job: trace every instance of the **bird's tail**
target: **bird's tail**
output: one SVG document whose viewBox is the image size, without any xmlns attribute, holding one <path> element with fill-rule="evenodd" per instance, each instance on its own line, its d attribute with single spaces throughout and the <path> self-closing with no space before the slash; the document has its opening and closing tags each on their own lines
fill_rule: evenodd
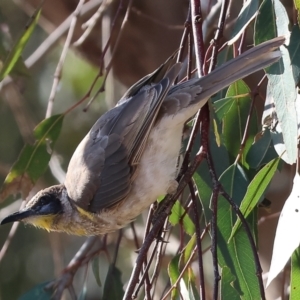
<svg viewBox="0 0 300 300">
<path fill-rule="evenodd" d="M 277 48 L 284 43 L 285 39 L 284 37 L 278 37 L 258 45 L 250 49 L 239 56 L 229 61 L 218 67 L 213 71 L 207 75 L 201 78 L 199 78 L 196 84 L 201 86 L 201 98 L 204 99 L 209 97 L 231 84 L 237 80 L 243 78 L 272 64 L 280 59 L 281 53 Z"/>
<path fill-rule="evenodd" d="M 176 118 L 177 123 L 183 123 L 194 115 L 207 101 L 211 96 L 238 80 L 264 68 L 279 60 L 281 56 L 281 52 L 277 48 L 284 43 L 285 39 L 284 37 L 277 37 L 252 48 L 241 55 L 223 64 L 207 75 L 200 78 L 194 78 L 185 82 L 176 85 L 172 87 L 163 103 L 162 110 L 163 114 L 172 116 L 172 118 Z"/>
</svg>

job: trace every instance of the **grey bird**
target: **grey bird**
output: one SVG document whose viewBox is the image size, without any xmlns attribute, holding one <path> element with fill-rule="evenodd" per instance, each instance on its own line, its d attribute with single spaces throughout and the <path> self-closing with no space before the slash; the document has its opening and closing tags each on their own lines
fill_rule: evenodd
<svg viewBox="0 0 300 300">
<path fill-rule="evenodd" d="M 175 63 L 170 59 L 153 73 L 143 78 L 130 88 L 115 107 L 100 117 L 78 146 L 70 160 L 64 184 L 56 185 L 40 191 L 26 204 L 25 208 L 3 219 L 1 224 L 17 221 L 23 221 L 50 231 L 58 231 L 78 235 L 96 235 L 109 233 L 121 228 L 135 219 L 139 214 L 153 203 L 158 197 L 175 191 L 177 186 L 175 179 L 179 171 L 178 160 L 182 145 L 182 135 L 184 126 L 207 101 L 214 94 L 237 80 L 268 66 L 275 62 L 281 57 L 281 53 L 277 48 L 284 43 L 284 37 L 279 37 L 254 47 L 246 52 L 222 65 L 209 74 L 201 78 L 195 78 L 173 86 L 174 81 L 182 67 L 180 63 Z"/>
</svg>

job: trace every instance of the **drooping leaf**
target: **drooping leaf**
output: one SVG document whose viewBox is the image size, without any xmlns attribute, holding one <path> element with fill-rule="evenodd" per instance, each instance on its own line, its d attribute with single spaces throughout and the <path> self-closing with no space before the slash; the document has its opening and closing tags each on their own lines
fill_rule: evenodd
<svg viewBox="0 0 300 300">
<path fill-rule="evenodd" d="M 99 268 L 99 255 L 98 255 L 94 257 L 92 261 L 92 270 L 96 281 L 99 287 L 101 287 L 101 282 Z"/>
<path fill-rule="evenodd" d="M 300 254 L 300 248 L 297 248 L 294 252 L 292 256 L 291 263 L 291 274 L 290 293 L 290 300 L 296 300 L 300 299 Z"/>
<path fill-rule="evenodd" d="M 259 2 L 258 0 L 249 0 L 244 3 L 244 4 L 237 18 L 233 31 L 231 35 L 231 38 L 228 44 L 231 45 L 236 41 L 238 40 L 238 39 L 244 31 L 250 22 L 254 19 L 258 12 Z"/>
<path fill-rule="evenodd" d="M 300 80 L 300 46 L 299 42 L 300 38 L 300 30 L 299 26 L 295 25 L 294 25 L 292 29 L 291 37 L 290 38 L 290 42 L 287 48 L 288 48 L 289 53 L 291 61 L 293 72 L 293 73 L 295 84 L 298 84 Z M 299 1 L 300 4 L 300 0 L 296 0 Z M 299 10 L 298 13 L 299 15 Z"/>
<path fill-rule="evenodd" d="M 5 180 L 0 195 L 0 199 L 5 199 L 8 195 L 20 192 L 22 193 L 22 197 L 25 199 L 34 184 L 38 179 L 46 170 L 52 154 L 54 144 L 56 141 L 60 133 L 63 121 L 64 115 L 56 115 L 42 121 L 34 130 L 34 134 L 37 139 L 34 145 L 25 145 L 19 156 L 18 160 L 16 161 Z"/>
<path fill-rule="evenodd" d="M 267 287 L 273 279 L 277 276 L 284 267 L 294 251 L 299 246 L 300 240 L 300 235 L 294 230 L 300 227 L 300 188 L 299 190 L 300 182 L 300 177 L 297 171 L 294 180 L 293 187 L 291 193 L 285 203 L 281 213 L 277 227 L 276 232 L 273 249 L 271 264 L 268 278 Z"/>
<path fill-rule="evenodd" d="M 123 284 L 121 280 L 121 273 L 119 269 L 115 266 L 114 265 L 110 265 L 105 282 L 104 286 L 103 295 L 103 299 L 111 299 L 120 300 L 123 298 L 124 292 L 123 288 Z"/>
<path fill-rule="evenodd" d="M 32 34 L 35 27 L 38 21 L 41 11 L 41 9 L 37 9 L 31 18 L 23 33 L 16 43 L 12 50 L 9 53 L 0 72 L 0 80 L 1 82 L 4 78 L 6 76 L 11 72 L 15 65 L 18 61 L 23 50 Z"/>
<path fill-rule="evenodd" d="M 222 125 L 221 139 L 228 151 L 232 164 L 235 160 L 237 155 L 238 155 L 243 137 L 247 119 L 250 109 L 251 104 L 250 89 L 241 79 L 230 86 L 227 92 L 226 97 L 213 103 L 215 110 L 216 117 Z M 250 148 L 257 130 L 256 111 L 252 116 L 248 130 L 248 138 L 241 157 L 240 161 L 243 166 L 248 167 L 245 157 L 249 148 Z"/>
<path fill-rule="evenodd" d="M 175 256 L 174 256 L 170 262 L 168 266 L 168 272 L 170 280 L 171 286 L 175 284 L 180 275 L 179 264 L 180 255 L 179 254 Z M 171 295 L 171 299 L 176 299 L 176 298 L 178 295 L 179 294 L 177 288 L 176 288 L 172 290 Z"/>
<path fill-rule="evenodd" d="M 218 243 L 218 253 L 219 263 L 221 268 L 228 268 L 227 277 L 221 279 L 221 295 L 232 295 L 233 299 L 260 299 L 260 294 L 254 261 L 248 238 L 243 228 L 240 228 L 230 242 L 228 243 L 232 228 L 237 218 L 231 207 L 222 195 L 218 199 L 217 223 L 218 229 L 217 233 Z M 233 164 L 221 175 L 220 180 L 226 192 L 230 195 L 237 205 L 239 205 L 244 197 L 248 186 L 248 181 L 242 168 L 237 164 Z M 254 223 L 250 216 L 247 218 L 250 225 Z M 234 288 L 238 293 L 233 293 L 232 288 Z M 226 281 L 222 281 L 230 279 L 230 282 Z"/>
<path fill-rule="evenodd" d="M 250 214 L 257 205 L 264 194 L 276 171 L 280 160 L 280 158 L 276 158 L 264 166 L 256 175 L 248 186 L 246 194 L 241 202 L 240 209 L 245 218 Z M 230 236 L 229 241 L 231 240 L 241 224 L 241 220 L 238 218 L 233 228 Z"/>
<path fill-rule="evenodd" d="M 293 71 L 291 67 L 291 61 L 288 50 L 283 46 L 281 46 L 282 58 L 271 66 L 266 69 L 269 81 L 268 80 L 267 97 L 272 97 L 274 102 L 277 115 L 282 132 L 283 139 L 287 154 L 281 158 L 290 164 L 296 162 L 297 152 L 297 116 L 295 107 L 296 93 Z M 280 35 L 289 36 L 289 19 L 286 10 L 279 0 L 264 0 L 260 8 L 260 10 L 255 27 L 255 43 L 257 44 Z M 276 141 L 272 138 L 276 150 Z M 267 98 L 267 103 L 270 103 Z M 277 154 L 282 155 L 282 153 Z"/>
<path fill-rule="evenodd" d="M 259 9 L 254 28 L 254 37 L 255 45 L 257 45 L 269 40 L 277 36 L 276 18 L 274 10 L 273 1 L 274 0 L 264 0 L 260 6 Z"/>
<path fill-rule="evenodd" d="M 49 283 L 50 282 L 45 282 L 36 286 L 29 291 L 25 294 L 21 296 L 18 300 L 51 300 L 52 298 L 53 293 L 52 292 L 45 289 L 45 288 Z"/>
<path fill-rule="evenodd" d="M 297 11 L 297 16 L 298 26 L 300 23 L 300 0 L 294 0 L 294 4 Z"/>
<path fill-rule="evenodd" d="M 260 166 L 269 162 L 273 159 L 278 156 L 274 148 L 272 141 L 272 137 L 269 129 L 267 127 L 263 132 L 256 135 L 256 141 L 252 145 L 249 150 L 246 157 L 246 160 L 250 167 L 254 169 L 258 169 Z"/>
<path fill-rule="evenodd" d="M 173 207 L 172 208 L 171 214 L 169 218 L 169 222 L 174 226 L 179 223 L 182 218 L 183 227 L 186 233 L 192 236 L 195 231 L 195 226 L 193 222 L 190 218 L 188 214 L 185 213 L 185 209 L 182 206 L 179 201 L 176 201 Z"/>
</svg>

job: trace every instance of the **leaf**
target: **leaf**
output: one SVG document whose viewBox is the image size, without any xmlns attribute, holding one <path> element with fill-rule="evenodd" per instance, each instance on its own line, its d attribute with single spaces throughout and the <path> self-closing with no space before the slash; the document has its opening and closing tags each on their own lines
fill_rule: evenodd
<svg viewBox="0 0 300 300">
<path fill-rule="evenodd" d="M 79 296 L 78 300 L 84 300 L 86 299 L 87 291 L 87 284 L 86 279 L 82 290 Z"/>
<path fill-rule="evenodd" d="M 18 159 L 11 169 L 4 182 L 0 195 L 0 199 L 5 199 L 8 195 L 17 193 L 21 191 L 22 193 L 22 197 L 25 199 L 34 184 L 38 179 L 47 169 L 53 149 L 54 144 L 59 136 L 63 121 L 64 115 L 55 115 L 42 121 L 34 130 L 34 134 L 37 139 L 34 145 L 25 145 L 20 154 Z"/>
<path fill-rule="evenodd" d="M 255 45 L 257 45 L 269 40 L 277 36 L 276 18 L 273 5 L 273 0 L 264 0 L 259 8 L 258 14 L 256 20 L 254 28 L 254 37 Z"/>
<path fill-rule="evenodd" d="M 101 282 L 99 268 L 99 255 L 98 255 L 94 257 L 92 261 L 92 270 L 96 281 L 99 287 L 101 287 Z"/>
<path fill-rule="evenodd" d="M 221 270 L 221 278 L 222 278 L 221 282 L 221 286 L 220 293 L 221 291 L 220 299 L 229 299 L 233 300 L 235 299 L 240 300 L 240 295 L 239 295 L 237 290 L 233 288 L 232 284 L 236 279 L 235 275 L 234 277 L 230 270 L 227 266 L 223 266 Z"/>
<path fill-rule="evenodd" d="M 180 256 L 179 254 L 175 256 L 174 256 L 170 262 L 168 266 L 168 272 L 171 284 L 173 286 L 176 282 L 180 274 L 179 266 L 179 262 Z M 176 299 L 176 298 L 178 295 L 178 290 L 177 288 L 173 288 L 171 294 L 171 299 Z"/>
<path fill-rule="evenodd" d="M 298 125 L 295 101 L 297 96 L 292 71 L 289 64 L 291 64 L 288 52 L 286 48 L 281 48 L 282 57 L 279 61 L 268 68 L 268 79 L 267 94 L 272 97 L 274 102 L 279 123 L 282 131 L 282 135 L 287 155 L 282 157 L 287 163 L 291 164 L 295 163 L 297 156 L 297 147 Z M 279 141 L 274 140 L 274 145 L 275 149 Z M 279 131 L 278 127 L 275 131 Z M 277 154 L 282 155 L 282 152 Z"/>
<path fill-rule="evenodd" d="M 299 300 L 300 298 L 300 254 L 300 250 L 299 248 L 295 250 L 292 256 L 291 263 L 291 273 L 290 292 L 290 300 Z"/>
<path fill-rule="evenodd" d="M 263 167 L 256 175 L 249 185 L 246 194 L 241 202 L 240 209 L 245 218 L 249 217 L 248 216 L 257 205 L 264 194 L 276 171 L 280 160 L 279 156 L 278 158 L 274 159 Z M 241 220 L 238 218 L 233 228 L 230 236 L 229 243 L 237 231 L 241 224 Z"/>
<path fill-rule="evenodd" d="M 300 23 L 300 0 L 294 0 L 294 5 L 297 11 L 297 16 L 298 26 Z"/>
<path fill-rule="evenodd" d="M 272 137 L 269 129 L 267 128 L 262 132 L 264 133 L 258 133 L 256 136 L 256 141 L 252 145 L 249 150 L 246 157 L 246 160 L 250 167 L 254 169 L 258 169 L 260 166 L 269 162 L 273 159 L 278 156 L 274 148 L 272 141 Z"/>
<path fill-rule="evenodd" d="M 200 299 L 200 296 L 196 287 L 196 278 L 193 272 L 192 268 L 188 268 L 188 285 L 189 299 L 192 300 L 196 300 Z M 204 288 L 206 287 L 201 287 Z"/>
<path fill-rule="evenodd" d="M 30 290 L 25 294 L 21 296 L 18 300 L 33 300 L 31 299 L 38 300 L 50 300 L 52 299 L 52 295 L 53 293 L 45 289 L 45 288 L 49 283 L 50 282 L 45 282 L 36 286 Z"/>
<path fill-rule="evenodd" d="M 219 263 L 221 268 L 228 268 L 230 272 L 227 277 L 221 278 L 221 295 L 234 295 L 230 285 L 237 291 L 235 298 L 227 298 L 233 300 L 237 299 L 252 300 L 260 299 L 260 294 L 255 265 L 253 259 L 253 255 L 248 238 L 244 230 L 240 229 L 228 244 L 228 241 L 231 234 L 232 228 L 237 218 L 230 205 L 224 198 L 222 195 L 218 197 L 217 223 L 218 253 Z M 226 191 L 232 198 L 237 205 L 239 205 L 246 194 L 246 190 L 248 185 L 248 181 L 242 168 L 237 164 L 233 164 L 220 176 L 220 181 Z M 247 220 L 253 226 L 254 223 L 250 215 Z M 223 280 L 231 280 L 229 282 Z"/>
<path fill-rule="evenodd" d="M 215 110 L 216 117 L 222 124 L 222 131 L 221 138 L 226 148 L 227 148 L 231 163 L 233 163 L 240 150 L 240 145 L 242 141 L 247 120 L 250 109 L 251 103 L 250 90 L 244 81 L 240 80 L 230 86 L 228 90 L 225 98 L 213 103 Z M 248 133 L 248 138 L 240 161 L 242 165 L 248 168 L 248 165 L 245 159 L 248 150 L 251 146 L 252 142 L 257 131 L 257 124 L 255 115 L 251 117 Z"/>
<path fill-rule="evenodd" d="M 297 155 L 297 117 L 295 105 L 296 97 L 296 92 L 293 72 L 291 66 L 291 60 L 287 49 L 283 46 L 281 46 L 282 58 L 271 66 L 266 69 L 268 77 L 267 97 L 272 97 L 275 105 L 278 118 L 282 131 L 283 138 L 286 149 L 286 155 L 281 158 L 291 165 L 296 161 Z M 280 35 L 289 36 L 289 20 L 285 9 L 279 0 L 265 0 L 260 7 L 259 13 L 255 27 L 255 43 L 258 44 L 264 41 Z M 275 150 L 276 148 L 276 142 L 274 141 Z M 268 98 L 266 102 L 270 102 Z M 282 155 L 282 153 L 277 154 Z"/>
<path fill-rule="evenodd" d="M 185 209 L 182 206 L 179 201 L 178 202 L 177 200 L 172 208 L 171 214 L 169 218 L 169 222 L 174 226 L 179 223 L 182 218 L 183 227 L 186 233 L 190 235 L 193 235 L 195 231 L 195 226 L 189 215 L 185 213 Z"/>
<path fill-rule="evenodd" d="M 238 39 L 252 20 L 255 18 L 258 12 L 259 1 L 257 0 L 249 0 L 244 3 L 244 4 L 237 18 L 233 31 L 231 35 L 231 39 L 228 41 L 228 45 L 231 45 L 238 40 Z"/>
<path fill-rule="evenodd" d="M 267 283 L 267 287 L 273 279 L 277 276 L 284 267 L 294 251 L 299 245 L 300 241 L 300 236 L 296 230 L 298 228 L 300 228 L 300 188 L 299 190 L 300 182 L 300 177 L 297 171 L 294 180 L 293 187 L 291 193 L 285 203 L 281 212 L 278 223 L 274 242 L 273 251 L 270 269 Z"/>
<path fill-rule="evenodd" d="M 30 19 L 29 23 L 25 28 L 24 32 L 18 40 L 13 48 L 10 52 L 6 59 L 2 68 L 0 72 L 0 81 L 2 81 L 6 75 L 7 76 L 10 73 L 15 65 L 18 61 L 21 55 L 23 50 L 32 34 L 35 27 L 38 21 L 41 11 L 41 9 L 39 9 L 35 11 L 33 15 Z"/>
<path fill-rule="evenodd" d="M 114 265 L 110 265 L 109 268 L 107 276 L 105 281 L 103 295 L 102 299 L 109 299 L 120 300 L 123 298 L 124 292 L 123 288 L 123 284 L 121 280 L 121 273 L 118 268 L 117 269 Z"/>
<path fill-rule="evenodd" d="M 300 80 L 300 46 L 299 42 L 300 38 L 300 31 L 299 26 L 295 25 L 294 25 L 292 29 L 291 37 L 290 38 L 290 42 L 287 48 L 288 48 L 289 53 L 291 61 L 293 72 L 293 73 L 295 84 L 298 84 Z M 298 17 L 299 15 L 299 10 L 298 12 Z M 296 0 L 299 1 L 300 4 L 300 0 Z"/>
</svg>

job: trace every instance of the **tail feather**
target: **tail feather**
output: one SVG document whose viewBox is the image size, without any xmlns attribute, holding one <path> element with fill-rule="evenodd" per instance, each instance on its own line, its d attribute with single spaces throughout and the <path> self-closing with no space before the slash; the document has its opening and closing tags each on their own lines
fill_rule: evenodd
<svg viewBox="0 0 300 300">
<path fill-rule="evenodd" d="M 277 48 L 284 43 L 285 39 L 284 37 L 277 37 L 252 48 L 235 58 L 223 64 L 207 75 L 200 78 L 196 78 L 173 87 L 169 93 L 170 96 L 174 96 L 178 93 L 190 93 L 192 96 L 190 105 L 198 103 L 202 101 L 205 102 L 208 98 L 239 79 L 243 78 L 272 64 L 280 59 L 282 53 Z M 197 92 L 197 87 L 200 88 L 201 92 Z M 195 91 L 192 90 L 195 86 Z"/>
</svg>

